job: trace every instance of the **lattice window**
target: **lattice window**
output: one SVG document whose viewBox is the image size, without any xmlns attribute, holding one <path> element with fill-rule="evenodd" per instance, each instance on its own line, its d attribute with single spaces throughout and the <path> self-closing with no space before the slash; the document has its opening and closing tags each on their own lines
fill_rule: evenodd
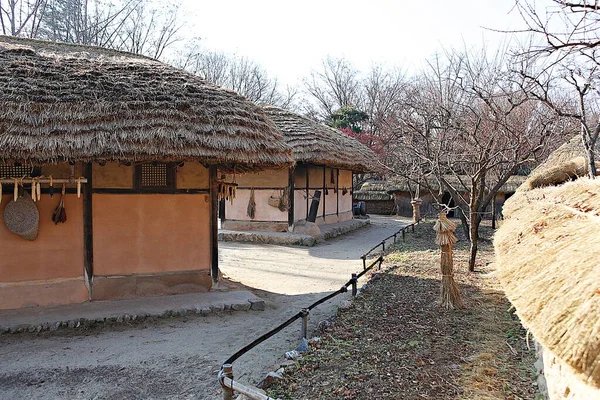
<svg viewBox="0 0 600 400">
<path fill-rule="evenodd" d="M 175 189 L 175 165 L 170 163 L 151 162 L 139 165 L 136 166 L 136 187 L 141 190 L 164 189 Z"/>
<path fill-rule="evenodd" d="M 0 164 L 0 178 L 15 178 L 35 176 L 40 176 L 41 172 L 39 167 L 25 166 L 20 166 L 8 165 Z"/>
</svg>

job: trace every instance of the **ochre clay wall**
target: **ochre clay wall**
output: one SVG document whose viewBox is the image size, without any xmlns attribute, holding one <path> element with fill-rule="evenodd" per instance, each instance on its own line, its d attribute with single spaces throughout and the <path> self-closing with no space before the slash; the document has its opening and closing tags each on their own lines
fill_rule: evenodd
<svg viewBox="0 0 600 400">
<path fill-rule="evenodd" d="M 53 212 L 60 200 L 60 187 L 56 186 L 56 193 L 53 199 L 47 194 L 42 194 L 42 200 L 36 203 L 40 216 L 38 235 L 35 241 L 28 241 L 10 232 L 2 220 L 0 224 L 0 253 L 2 257 L 0 263 L 0 309 L 9 309 L 30 306 L 54 305 L 87 301 L 88 296 L 83 277 L 83 234 L 82 199 L 78 199 L 76 194 L 67 194 L 65 198 L 65 207 L 67 215 L 67 223 L 55 225 L 51 220 Z M 67 163 L 55 166 L 42 168 L 42 174 L 46 176 L 51 175 L 55 178 L 70 178 L 70 168 Z M 2 216 L 5 207 L 12 199 L 12 189 L 5 185 L 0 208 Z M 79 168 L 75 168 L 75 176 L 79 176 Z M 26 186 L 26 191 L 30 194 L 30 188 Z"/>
<path fill-rule="evenodd" d="M 95 194 L 93 202 L 94 256 L 94 275 L 117 275 L 146 274 L 198 270 L 208 270 L 210 265 L 210 223 L 209 194 L 176 194 L 140 194 L 132 195 L 110 194 Z"/>
</svg>

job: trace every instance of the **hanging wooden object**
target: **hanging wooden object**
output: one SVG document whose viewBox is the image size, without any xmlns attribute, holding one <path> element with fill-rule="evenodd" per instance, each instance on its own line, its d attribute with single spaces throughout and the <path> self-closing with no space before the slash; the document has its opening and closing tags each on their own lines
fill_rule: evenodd
<svg viewBox="0 0 600 400">
<path fill-rule="evenodd" d="M 454 279 L 453 272 L 453 255 L 452 246 L 456 243 L 457 239 L 453 233 L 456 229 L 456 224 L 448 219 L 445 212 L 441 212 L 433 228 L 436 232 L 436 243 L 440 245 L 441 251 L 441 263 L 442 281 L 440 297 L 440 302 L 441 306 L 450 309 L 464 308 L 464 304 L 460 294 L 459 288 Z"/>
<path fill-rule="evenodd" d="M 237 191 L 238 183 L 233 182 L 218 181 L 217 187 L 218 195 L 218 200 L 224 200 L 228 201 L 232 204 L 237 195 Z"/>
</svg>

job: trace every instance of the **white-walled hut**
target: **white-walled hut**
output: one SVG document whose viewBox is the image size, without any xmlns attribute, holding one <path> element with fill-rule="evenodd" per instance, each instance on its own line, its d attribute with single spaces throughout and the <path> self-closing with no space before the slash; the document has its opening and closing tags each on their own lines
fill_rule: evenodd
<svg viewBox="0 0 600 400">
<path fill-rule="evenodd" d="M 272 106 L 265 106 L 264 110 L 266 114 L 283 134 L 285 142 L 292 148 L 292 154 L 296 164 L 293 168 L 273 169 L 259 172 L 225 176 L 227 180 L 234 180 L 237 185 L 237 195 L 233 202 L 225 202 L 221 215 L 222 227 L 226 229 L 241 230 L 290 231 L 296 222 L 307 220 L 313 197 L 317 191 L 321 194 L 316 220 L 318 225 L 340 222 L 352 219 L 352 195 L 353 173 L 361 173 L 374 170 L 376 163 L 376 156 L 370 149 L 339 131 L 293 112 Z"/>
<path fill-rule="evenodd" d="M 2 184 L 0 234 L 0 309 L 75 303 L 91 300 L 189 292 L 207 290 L 218 283 L 217 226 L 217 170 L 244 172 L 292 164 L 291 153 L 281 134 L 265 116 L 263 110 L 234 93 L 208 84 L 198 77 L 148 58 L 107 49 L 0 36 L 0 177 Z M 66 214 L 59 211 L 64 184 L 65 192 L 62 202 Z"/>
</svg>

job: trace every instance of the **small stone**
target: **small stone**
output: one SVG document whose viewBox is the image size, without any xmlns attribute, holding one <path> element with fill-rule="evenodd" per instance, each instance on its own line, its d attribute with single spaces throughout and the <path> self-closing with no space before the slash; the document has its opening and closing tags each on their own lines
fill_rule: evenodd
<svg viewBox="0 0 600 400">
<path fill-rule="evenodd" d="M 278 370 L 277 368 L 277 371 L 274 372 L 282 377 L 285 371 L 285 369 L 283 368 L 279 368 Z"/>
<path fill-rule="evenodd" d="M 251 310 L 260 311 L 264 311 L 265 309 L 265 304 L 264 300 L 249 300 L 251 306 L 250 307 Z"/>
<path fill-rule="evenodd" d="M 126 322 L 129 322 L 131 320 L 131 316 L 126 314 L 126 315 L 123 316 L 123 320 Z"/>
<path fill-rule="evenodd" d="M 103 324 L 105 320 L 103 319 L 105 318 L 98 318 L 94 321 L 96 321 L 96 323 L 101 324 Z"/>
<path fill-rule="evenodd" d="M 285 358 L 291 360 L 302 359 L 302 355 L 297 351 L 296 350 L 292 350 L 285 353 Z"/>
<path fill-rule="evenodd" d="M 165 310 L 167 311 L 164 311 L 161 315 L 162 318 L 166 318 L 170 316 L 171 315 L 171 311 L 169 310 Z"/>
<path fill-rule="evenodd" d="M 224 304 L 224 310 L 231 310 L 232 306 L 231 304 Z"/>
<path fill-rule="evenodd" d="M 187 314 L 187 310 L 183 309 L 179 309 L 177 312 L 178 316 L 181 316 L 182 317 L 186 315 Z"/>
<path fill-rule="evenodd" d="M 295 361 L 291 360 L 282 360 L 279 364 L 280 367 L 283 368 L 287 368 L 291 366 L 295 365 Z"/>
<path fill-rule="evenodd" d="M 32 333 L 36 331 L 36 326 L 32 325 L 28 327 L 28 332 Z"/>
<path fill-rule="evenodd" d="M 207 307 L 203 307 L 201 310 L 201 314 L 205 316 L 211 314 L 212 311 L 211 308 Z"/>
<path fill-rule="evenodd" d="M 217 312 L 225 310 L 225 305 L 223 304 L 218 304 L 214 305 L 211 305 L 210 308 L 212 311 Z"/>
<path fill-rule="evenodd" d="M 300 353 L 305 352 L 306 352 L 309 350 L 309 346 L 308 341 L 306 338 L 302 338 L 300 344 L 297 346 L 296 351 Z"/>
<path fill-rule="evenodd" d="M 202 314 L 202 308 L 200 307 L 195 307 L 194 312 L 195 314 L 200 315 Z"/>
<path fill-rule="evenodd" d="M 42 325 L 38 325 L 36 328 L 36 332 L 38 333 L 42 331 L 43 330 L 43 326 Z"/>
<path fill-rule="evenodd" d="M 267 374 L 261 385 L 262 388 L 265 389 L 269 387 L 274 383 L 283 379 L 283 376 L 280 375 L 275 372 L 272 371 Z"/>
<path fill-rule="evenodd" d="M 344 300 L 340 302 L 339 308 L 342 309 L 347 309 L 351 307 L 352 303 L 348 300 Z"/>
<path fill-rule="evenodd" d="M 231 306 L 233 310 L 238 311 L 246 311 L 250 310 L 251 306 L 252 305 L 248 302 L 249 303 L 240 303 L 234 304 Z"/>
<path fill-rule="evenodd" d="M 124 319 L 124 317 L 120 315 L 120 316 L 117 317 L 116 322 L 118 323 L 122 323 Z"/>
<path fill-rule="evenodd" d="M 131 321 L 135 321 L 138 317 L 136 314 L 132 314 L 134 315 L 131 315 Z"/>
<path fill-rule="evenodd" d="M 82 323 L 80 322 L 82 321 L 77 321 L 75 327 L 78 328 L 80 327 Z"/>
<path fill-rule="evenodd" d="M 52 324 L 50 328 L 51 331 L 55 331 L 59 329 L 61 325 L 61 323 L 60 322 L 56 322 Z"/>
<path fill-rule="evenodd" d="M 68 327 L 70 328 L 74 328 L 76 324 L 77 323 L 73 320 L 72 320 L 68 322 Z"/>
</svg>

